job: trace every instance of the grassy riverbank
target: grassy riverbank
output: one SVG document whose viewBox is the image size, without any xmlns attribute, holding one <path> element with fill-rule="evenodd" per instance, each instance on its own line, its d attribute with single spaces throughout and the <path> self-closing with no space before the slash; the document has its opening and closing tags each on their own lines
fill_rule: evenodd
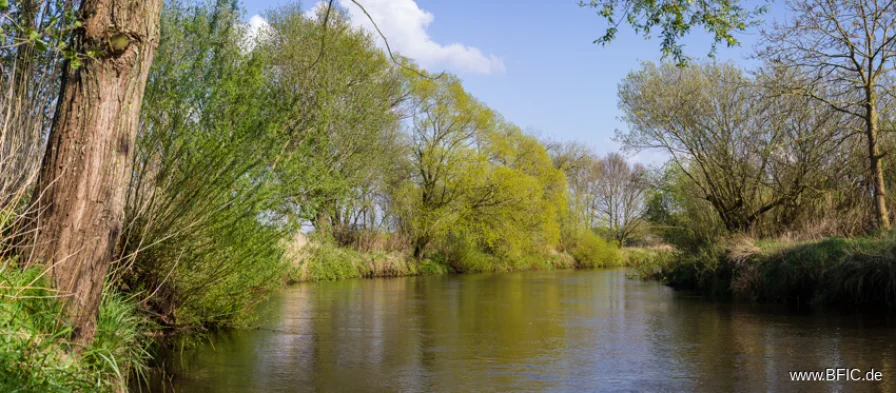
<svg viewBox="0 0 896 393">
<path fill-rule="evenodd" d="M 695 291 L 703 294 L 763 301 L 815 305 L 837 305 L 896 309 L 896 234 L 881 237 L 830 238 L 809 241 L 764 240 L 755 242 L 747 238 L 729 239 L 714 247 L 694 253 L 656 253 L 635 267 L 641 278 L 660 280 L 675 288 Z"/>
<path fill-rule="evenodd" d="M 619 249 L 597 236 L 587 236 L 576 241 L 569 251 L 552 251 L 523 255 L 502 257 L 483 252 L 477 248 L 463 242 L 452 244 L 422 260 L 414 260 L 407 251 L 361 251 L 346 247 L 339 247 L 331 238 L 291 247 L 287 254 L 289 265 L 284 281 L 290 283 L 309 281 L 326 281 L 353 278 L 392 277 L 462 273 L 500 272 L 581 268 L 621 267 L 626 261 Z"/>
<path fill-rule="evenodd" d="M 113 291 L 104 292 L 99 312 L 96 339 L 88 348 L 79 348 L 67 339 L 72 331 L 61 316 L 61 304 L 53 291 L 47 290 L 40 270 L 32 269 L 23 272 L 6 263 L 0 269 L 0 376 L 0 391 L 25 393 L 82 392 L 122 392 L 127 390 L 127 376 L 142 373 L 149 358 L 148 348 L 152 341 L 146 333 L 151 327 L 147 319 L 138 312 L 136 304 Z"/>
<path fill-rule="evenodd" d="M 149 349 L 154 343 L 153 337 L 177 334 L 185 339 L 215 327 L 204 328 L 200 325 L 182 326 L 162 326 L 152 322 L 151 309 L 136 303 L 115 290 L 105 290 L 100 308 L 96 340 L 87 348 L 77 348 L 70 338 L 72 330 L 61 316 L 61 303 L 47 284 L 45 275 L 38 269 L 21 270 L 15 263 L 4 263 L 0 268 L 0 349 L 0 392 L 120 392 L 127 391 L 128 379 L 143 372 L 151 358 Z M 371 277 L 388 277 L 463 273 L 605 267 L 620 266 L 623 260 L 618 249 L 602 240 L 591 239 L 580 242 L 570 251 L 558 251 L 516 259 L 504 259 L 458 243 L 417 262 L 404 252 L 364 251 L 338 246 L 331 240 L 316 241 L 285 253 L 280 276 L 285 283 Z M 195 302 L 184 306 L 199 308 L 208 306 Z M 244 321 L 231 326 L 241 326 L 252 321 Z"/>
</svg>

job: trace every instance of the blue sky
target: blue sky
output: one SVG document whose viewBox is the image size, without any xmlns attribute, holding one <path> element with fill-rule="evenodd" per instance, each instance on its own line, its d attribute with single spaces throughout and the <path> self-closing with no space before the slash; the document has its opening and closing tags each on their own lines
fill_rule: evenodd
<svg viewBox="0 0 896 393">
<path fill-rule="evenodd" d="M 605 30 L 605 25 L 593 10 L 580 8 L 577 0 L 536 1 L 532 0 L 441 0 L 367 0 L 362 2 L 386 34 L 391 45 L 405 48 L 402 54 L 418 53 L 422 64 L 432 71 L 444 70 L 460 75 L 467 90 L 511 121 L 543 137 L 559 140 L 577 140 L 585 143 L 601 154 L 619 149 L 618 145 L 611 141 L 616 129 L 624 128 L 617 106 L 617 84 L 631 71 L 639 68 L 641 61 L 658 61 L 660 57 L 658 39 L 647 41 L 626 28 L 621 29 L 616 41 L 605 47 L 591 43 Z M 737 48 L 719 48 L 717 59 L 734 61 L 745 66 L 756 63 L 747 59 L 759 37 L 756 31 L 739 36 L 744 46 Z M 684 40 L 686 54 L 704 58 L 710 48 L 711 38 L 700 29 Z M 249 17 L 286 2 L 275 0 L 244 1 Z M 656 153 L 642 153 L 632 158 L 647 163 L 656 163 L 663 155 Z M 785 16 L 779 3 L 765 19 L 780 19 Z M 428 40 L 419 40 L 419 35 L 428 35 Z M 309 8 L 314 3 L 302 3 Z"/>
</svg>

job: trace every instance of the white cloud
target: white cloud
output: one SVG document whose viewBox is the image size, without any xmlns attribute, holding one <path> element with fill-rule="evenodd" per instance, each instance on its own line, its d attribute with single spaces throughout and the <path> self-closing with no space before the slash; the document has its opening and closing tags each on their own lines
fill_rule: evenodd
<svg viewBox="0 0 896 393">
<path fill-rule="evenodd" d="M 391 48 L 394 52 L 413 59 L 423 67 L 435 71 L 447 70 L 483 74 L 500 74 L 505 72 L 505 67 L 502 59 L 492 54 L 484 55 L 479 49 L 458 43 L 443 45 L 432 40 L 427 31 L 429 24 L 433 22 L 434 15 L 421 9 L 414 0 L 364 0 L 363 5 L 387 39 Z M 386 47 L 378 36 L 372 23 L 359 7 L 349 0 L 338 0 L 339 5 L 348 10 L 353 25 L 361 27 L 374 34 L 380 46 Z M 323 7 L 324 2 L 318 2 L 314 8 Z"/>
<path fill-rule="evenodd" d="M 254 47 L 254 44 L 260 39 L 264 39 L 266 35 L 270 34 L 271 28 L 270 24 L 260 15 L 256 15 L 251 17 L 248 23 L 248 28 L 246 40 Z"/>
</svg>

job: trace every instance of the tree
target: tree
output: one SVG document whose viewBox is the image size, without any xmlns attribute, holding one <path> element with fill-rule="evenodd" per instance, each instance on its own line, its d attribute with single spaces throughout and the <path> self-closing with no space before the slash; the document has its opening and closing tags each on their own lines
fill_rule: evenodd
<svg viewBox="0 0 896 393">
<path fill-rule="evenodd" d="M 818 212 L 813 212 L 825 193 L 834 192 L 843 196 L 857 177 L 856 165 L 850 163 L 850 156 L 861 158 L 862 154 L 849 153 L 859 141 L 854 138 L 857 120 L 819 101 L 803 95 L 790 94 L 788 89 L 799 83 L 797 70 L 779 65 L 768 65 L 758 71 L 754 81 L 758 86 L 758 99 L 766 102 L 760 115 L 768 118 L 767 126 L 773 129 L 772 134 L 779 136 L 780 141 L 770 147 L 768 172 L 769 187 L 785 199 L 775 210 L 775 222 L 771 232 L 785 230 L 808 229 Z M 844 213 L 831 211 L 832 214 Z M 858 194 L 857 198 L 866 198 Z"/>
<path fill-rule="evenodd" d="M 628 238 L 640 228 L 645 210 L 645 195 L 647 191 L 647 186 L 644 167 L 639 164 L 629 164 L 620 153 L 611 153 L 599 162 L 600 172 L 599 180 L 594 184 L 594 210 L 599 218 L 606 224 L 615 241 L 622 247 Z"/>
<path fill-rule="evenodd" d="M 275 170 L 286 203 L 283 210 L 300 219 L 310 221 L 320 231 L 332 230 L 340 241 L 351 241 L 350 227 L 363 215 L 369 216 L 374 213 L 367 200 L 373 193 L 372 186 L 385 175 L 393 160 L 402 157 L 400 136 L 397 111 L 392 111 L 403 101 L 402 76 L 383 51 L 377 48 L 370 34 L 351 26 L 344 11 L 321 6 L 316 17 L 310 19 L 299 6 L 286 6 L 267 13 L 270 28 L 257 50 L 271 59 L 271 67 L 267 72 L 272 88 L 283 98 L 283 112 L 289 113 L 290 120 L 281 135 L 290 157 L 278 162 Z"/>
<path fill-rule="evenodd" d="M 406 224 L 410 224 L 413 239 L 413 256 L 420 258 L 431 241 L 440 235 L 445 234 L 460 212 L 456 203 L 468 195 L 471 182 L 469 178 L 475 166 L 479 165 L 485 158 L 481 153 L 472 148 L 478 133 L 494 125 L 494 113 L 467 93 L 454 75 L 444 75 L 438 79 L 410 70 L 407 74 L 410 96 L 408 102 L 410 126 L 411 161 L 413 169 L 412 180 L 416 187 L 408 192 L 413 213 L 405 217 Z"/>
<path fill-rule="evenodd" d="M 688 58 L 684 54 L 679 40 L 689 33 L 693 27 L 700 26 L 713 35 L 714 40 L 710 54 L 714 53 L 717 45 L 723 43 L 730 47 L 741 44 L 734 35 L 762 22 L 757 18 L 766 11 L 764 6 L 758 6 L 751 10 L 742 6 L 740 0 L 699 0 L 693 1 L 671 0 L 590 0 L 580 2 L 580 6 L 597 9 L 600 16 L 606 20 L 608 27 L 604 35 L 594 41 L 605 46 L 615 39 L 619 26 L 623 23 L 629 24 L 635 31 L 649 38 L 652 30 L 658 26 L 661 30 L 661 51 L 664 57 L 671 56 L 680 64 L 684 64 Z"/>
<path fill-rule="evenodd" d="M 873 197 L 877 226 L 882 232 L 890 229 L 890 220 L 886 203 L 886 189 L 882 163 L 885 153 L 880 150 L 881 138 L 881 116 L 894 108 L 896 91 L 892 73 L 896 56 L 896 3 L 888 1 L 861 0 L 830 1 L 826 0 L 796 0 L 788 4 L 795 14 L 793 18 L 769 31 L 763 32 L 766 47 L 760 54 L 769 61 L 790 67 L 799 73 L 799 83 L 792 87 L 792 93 L 805 95 L 822 102 L 841 112 L 860 119 L 867 148 L 868 170 Z"/>
<path fill-rule="evenodd" d="M 619 132 L 618 138 L 627 149 L 661 149 L 670 154 L 672 163 L 699 188 L 700 197 L 712 205 L 729 231 L 739 232 L 751 229 L 760 217 L 788 200 L 799 196 L 800 184 L 784 183 L 776 186 L 770 173 L 770 167 L 777 149 L 787 144 L 783 127 L 774 127 L 774 117 L 768 114 L 774 101 L 759 99 L 763 96 L 757 85 L 733 65 L 711 63 L 681 67 L 666 64 L 659 67 L 647 62 L 642 70 L 631 73 L 620 86 L 620 107 L 629 126 L 628 132 Z"/>
<path fill-rule="evenodd" d="M 568 228 L 574 232 L 580 230 L 592 230 L 595 215 L 594 208 L 594 185 L 600 178 L 600 159 L 586 146 L 577 142 L 568 142 L 566 143 L 548 143 L 547 148 L 551 154 L 554 166 L 563 172 L 566 176 L 569 192 L 569 199 L 570 212 L 573 216 L 573 222 L 568 224 L 575 228 Z"/>
<path fill-rule="evenodd" d="M 125 202 L 143 93 L 159 35 L 159 18 L 162 0 L 84 0 L 79 11 L 80 27 L 75 30 L 71 42 L 79 61 L 69 60 L 64 67 L 61 91 L 35 193 L 39 206 L 34 258 L 48 266 L 55 288 L 65 295 L 65 308 L 74 328 L 75 342 L 88 345 L 94 337 L 97 313 L 105 278 L 113 258 L 115 245 L 122 230 Z"/>
<path fill-rule="evenodd" d="M 464 227 L 473 228 L 481 245 L 494 255 L 506 258 L 518 258 L 524 255 L 540 254 L 555 247 L 559 241 L 561 218 L 567 214 L 567 184 L 563 172 L 555 167 L 547 150 L 536 138 L 526 134 L 516 125 L 499 119 L 495 127 L 488 128 L 477 139 L 477 148 L 487 154 L 487 161 L 471 169 L 477 170 L 467 177 L 472 185 L 466 201 L 465 215 L 461 222 Z"/>
</svg>

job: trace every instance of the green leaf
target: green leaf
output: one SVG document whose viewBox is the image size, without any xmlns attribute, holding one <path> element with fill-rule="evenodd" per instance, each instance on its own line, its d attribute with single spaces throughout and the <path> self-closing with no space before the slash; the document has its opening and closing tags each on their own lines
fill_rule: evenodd
<svg viewBox="0 0 896 393">
<path fill-rule="evenodd" d="M 5 10 L 9 8 L 9 1 L 7 0 L 0 0 L 0 10 Z"/>
</svg>

